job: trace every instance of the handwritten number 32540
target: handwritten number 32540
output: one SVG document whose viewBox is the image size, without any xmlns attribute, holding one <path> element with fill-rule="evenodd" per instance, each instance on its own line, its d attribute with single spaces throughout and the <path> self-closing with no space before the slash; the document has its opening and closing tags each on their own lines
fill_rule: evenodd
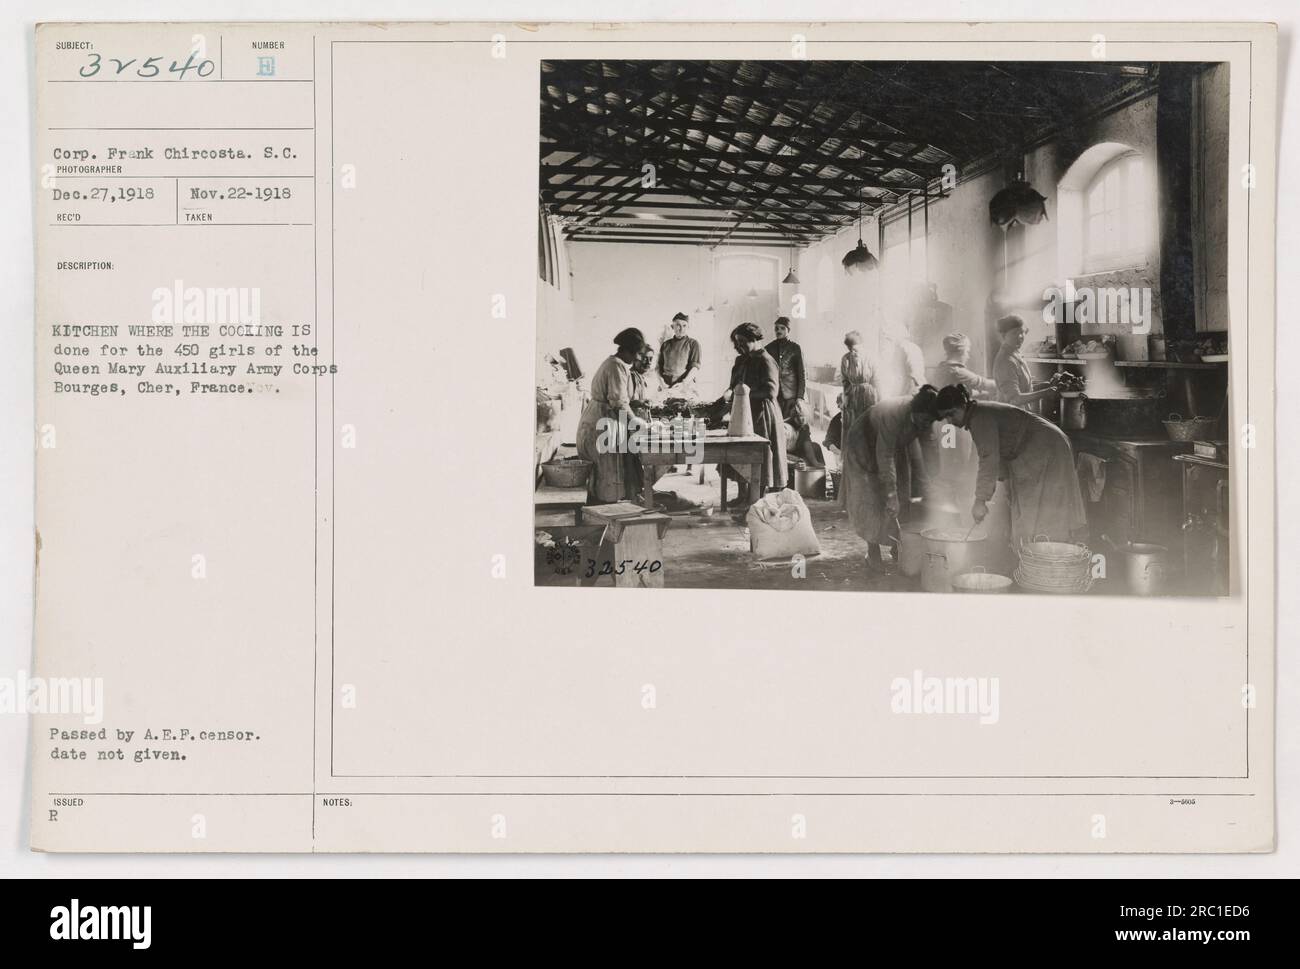
<svg viewBox="0 0 1300 969">
<path fill-rule="evenodd" d="M 141 62 L 137 57 L 127 60 L 115 58 L 101 58 L 100 53 L 89 53 L 90 62 L 79 69 L 80 76 L 84 78 L 96 77 L 103 69 L 115 75 L 125 74 L 132 65 L 139 63 L 134 73 L 142 78 L 155 78 L 164 73 L 159 64 L 165 59 L 161 56 L 149 57 Z M 194 71 L 198 77 L 208 77 L 215 69 L 215 63 L 209 59 L 197 59 L 192 51 L 183 64 L 173 59 L 167 69 L 168 73 L 180 75 L 178 79 L 184 79 L 189 71 Z"/>
<path fill-rule="evenodd" d="M 616 575 L 623 575 L 630 564 L 634 572 L 639 574 L 647 571 L 652 574 L 662 569 L 662 562 L 658 560 L 620 560 L 616 568 L 612 560 L 603 560 L 598 571 L 596 559 L 587 558 L 587 569 L 584 578 L 592 578 L 597 576 Z"/>
</svg>

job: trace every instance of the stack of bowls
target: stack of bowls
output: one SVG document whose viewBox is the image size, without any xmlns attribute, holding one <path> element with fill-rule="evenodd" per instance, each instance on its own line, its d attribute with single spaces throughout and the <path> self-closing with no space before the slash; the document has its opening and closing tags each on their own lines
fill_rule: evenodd
<svg viewBox="0 0 1300 969">
<path fill-rule="evenodd" d="M 1087 592 L 1092 585 L 1091 552 L 1087 546 L 1071 543 L 1036 540 L 1022 543 L 1019 554 L 1019 566 L 1014 576 L 1018 585 L 1030 591 L 1059 594 L 1075 594 Z"/>
</svg>

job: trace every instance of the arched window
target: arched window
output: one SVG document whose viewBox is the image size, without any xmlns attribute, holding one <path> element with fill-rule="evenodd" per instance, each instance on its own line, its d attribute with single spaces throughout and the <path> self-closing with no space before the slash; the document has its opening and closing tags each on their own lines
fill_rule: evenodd
<svg viewBox="0 0 1300 969">
<path fill-rule="evenodd" d="M 1156 221 L 1156 177 L 1151 160 L 1132 146 L 1116 142 L 1101 142 L 1090 147 L 1079 155 L 1059 182 L 1056 213 L 1058 274 L 1061 279 L 1147 266 L 1158 249 L 1158 231 Z"/>
<path fill-rule="evenodd" d="M 1093 273 L 1130 267 L 1144 263 L 1150 244 L 1154 189 L 1143 155 L 1131 151 L 1108 162 L 1096 173 L 1083 192 L 1082 247 L 1084 272 Z"/>
<path fill-rule="evenodd" d="M 723 301 L 738 298 L 756 299 L 779 292 L 780 268 L 780 258 L 776 256 L 744 253 L 715 256 L 715 292 Z"/>
</svg>

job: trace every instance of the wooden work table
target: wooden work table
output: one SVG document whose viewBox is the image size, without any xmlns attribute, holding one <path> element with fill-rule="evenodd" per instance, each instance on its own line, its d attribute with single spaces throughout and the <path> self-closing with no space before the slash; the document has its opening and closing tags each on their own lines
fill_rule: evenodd
<svg viewBox="0 0 1300 969">
<path fill-rule="evenodd" d="M 663 467 L 687 464 L 725 464 L 746 475 L 749 485 L 749 498 L 751 503 L 762 497 L 762 470 L 771 443 L 760 435 L 728 436 L 725 429 L 707 431 L 703 443 L 703 454 L 690 460 L 683 450 L 643 454 L 639 455 L 644 474 L 644 499 L 646 507 L 654 508 L 653 485 Z M 721 482 L 720 510 L 726 510 L 727 478 L 720 474 Z"/>
</svg>

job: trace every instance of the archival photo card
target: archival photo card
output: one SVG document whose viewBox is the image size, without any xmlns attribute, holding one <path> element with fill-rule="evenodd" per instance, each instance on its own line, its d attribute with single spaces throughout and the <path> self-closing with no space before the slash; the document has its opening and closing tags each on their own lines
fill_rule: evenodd
<svg viewBox="0 0 1300 969">
<path fill-rule="evenodd" d="M 1262 23 L 275 24 L 49 23 L 36 28 L 36 641 L 34 665 L 6 695 L 33 712 L 31 847 L 58 852 L 1075 852 L 1270 852 L 1274 843 L 1274 364 L 1276 28 Z"/>
</svg>

